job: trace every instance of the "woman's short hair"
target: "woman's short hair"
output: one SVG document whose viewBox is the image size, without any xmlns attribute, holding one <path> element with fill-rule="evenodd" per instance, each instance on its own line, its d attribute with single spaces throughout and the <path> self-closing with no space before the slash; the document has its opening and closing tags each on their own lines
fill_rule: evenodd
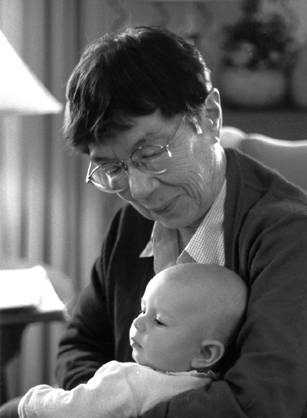
<svg viewBox="0 0 307 418">
<path fill-rule="evenodd" d="M 129 118 L 149 114 L 159 109 L 164 117 L 171 117 L 179 113 L 196 113 L 201 107 L 211 89 L 210 73 L 200 53 L 192 44 L 175 34 L 159 27 L 143 27 L 129 28 L 120 33 L 114 34 L 106 34 L 89 45 L 83 53 L 67 84 L 67 100 L 66 119 L 64 127 L 64 134 L 69 143 L 81 152 L 88 152 L 88 146 L 93 143 L 102 142 L 104 134 L 110 136 L 114 133 L 129 128 Z"/>
</svg>

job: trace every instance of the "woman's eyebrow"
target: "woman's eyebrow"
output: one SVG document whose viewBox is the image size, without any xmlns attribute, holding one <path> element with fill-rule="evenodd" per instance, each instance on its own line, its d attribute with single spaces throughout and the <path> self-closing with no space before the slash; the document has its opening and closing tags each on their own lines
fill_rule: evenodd
<svg viewBox="0 0 307 418">
<path fill-rule="evenodd" d="M 164 126 L 153 127 L 140 138 L 137 142 L 149 140 L 147 139 L 157 139 L 169 136 L 171 133 L 169 126 L 163 125 Z"/>
<path fill-rule="evenodd" d="M 100 164 L 104 162 L 119 161 L 120 161 L 119 159 L 110 157 L 100 156 L 95 156 L 91 157 L 90 155 L 90 159 L 93 163 L 98 164 Z"/>
<path fill-rule="evenodd" d="M 103 161 L 105 158 L 103 157 L 95 156 L 91 156 L 90 154 L 90 160 L 95 163 L 99 163 Z"/>
<path fill-rule="evenodd" d="M 115 160 L 114 161 L 118 160 L 118 159 L 115 155 L 112 157 L 111 157 L 104 155 L 100 155 L 95 153 L 95 150 L 91 150 L 93 151 L 89 153 L 90 160 L 95 163 L 97 164 L 101 163 L 105 161 L 107 161 L 106 162 Z"/>
<path fill-rule="evenodd" d="M 165 136 L 165 133 L 161 132 L 162 131 L 156 132 L 150 131 L 145 134 L 135 142 L 133 148 L 136 148 L 145 144 L 149 142 L 149 141 L 153 141 L 164 137 L 162 136 Z"/>
</svg>

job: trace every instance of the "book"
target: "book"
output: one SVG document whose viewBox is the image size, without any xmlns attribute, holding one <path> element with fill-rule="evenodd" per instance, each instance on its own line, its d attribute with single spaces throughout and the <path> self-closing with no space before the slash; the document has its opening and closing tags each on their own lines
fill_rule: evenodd
<svg viewBox="0 0 307 418">
<path fill-rule="evenodd" d="M 39 310 L 40 312 L 61 311 L 65 311 L 66 309 L 64 304 L 57 294 L 48 276 L 47 270 L 43 266 L 38 265 L 28 268 L 9 269 L 0 270 L 0 311 L 25 308 Z"/>
</svg>

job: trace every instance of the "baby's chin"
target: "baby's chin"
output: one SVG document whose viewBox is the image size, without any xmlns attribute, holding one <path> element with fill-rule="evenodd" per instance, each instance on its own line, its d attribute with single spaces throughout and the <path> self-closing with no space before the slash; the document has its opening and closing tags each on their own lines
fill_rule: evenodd
<svg viewBox="0 0 307 418">
<path fill-rule="evenodd" d="M 163 372 L 167 371 L 159 367 L 155 364 L 151 362 L 140 358 L 139 356 L 132 354 L 132 357 L 135 362 L 142 366 L 148 367 L 154 370 L 162 372 Z"/>
<path fill-rule="evenodd" d="M 157 371 L 162 372 L 167 372 L 174 373 L 190 371 L 193 368 L 189 367 L 175 367 L 173 364 L 173 367 L 166 367 L 168 366 L 160 363 L 162 362 L 158 362 L 150 360 L 144 356 L 144 353 L 138 350 L 134 349 L 132 349 L 132 357 L 134 361 L 140 365 L 145 366 Z"/>
</svg>

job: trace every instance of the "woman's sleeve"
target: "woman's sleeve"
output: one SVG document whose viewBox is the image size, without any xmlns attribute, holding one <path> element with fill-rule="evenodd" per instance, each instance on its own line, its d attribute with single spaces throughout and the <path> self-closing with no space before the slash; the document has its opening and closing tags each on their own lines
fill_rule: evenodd
<svg viewBox="0 0 307 418">
<path fill-rule="evenodd" d="M 59 385 L 65 389 L 70 389 L 81 383 L 87 382 L 101 365 L 109 361 L 114 359 L 114 341 L 112 323 L 111 312 L 108 308 L 107 297 L 106 273 L 108 266 L 108 261 L 115 241 L 118 228 L 119 216 L 119 212 L 113 221 L 106 239 L 103 245 L 101 255 L 97 260 L 92 269 L 90 281 L 87 287 L 82 291 L 71 318 L 68 323 L 59 344 L 56 368 L 56 374 Z"/>
</svg>

